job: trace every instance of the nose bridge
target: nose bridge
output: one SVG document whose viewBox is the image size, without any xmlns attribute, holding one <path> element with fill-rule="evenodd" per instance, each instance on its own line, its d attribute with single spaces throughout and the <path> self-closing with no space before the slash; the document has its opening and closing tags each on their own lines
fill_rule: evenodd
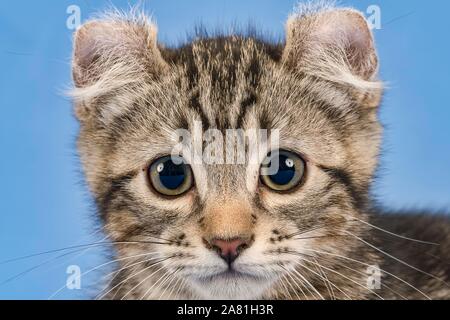
<svg viewBox="0 0 450 320">
<path fill-rule="evenodd" d="M 209 192 L 209 197 L 211 201 L 224 202 L 230 202 L 223 199 L 230 197 L 236 198 L 239 197 L 240 192 L 244 192 L 246 184 L 246 166 L 239 164 L 224 164 L 222 165 L 208 165 L 208 187 L 214 188 L 214 192 Z M 239 202 L 240 200 L 234 201 Z"/>
<path fill-rule="evenodd" d="M 224 239 L 247 238 L 251 237 L 253 226 L 252 209 L 247 200 L 239 200 L 220 201 L 210 205 L 205 208 L 204 224 L 205 232 L 205 237 L 211 239 Z"/>
</svg>

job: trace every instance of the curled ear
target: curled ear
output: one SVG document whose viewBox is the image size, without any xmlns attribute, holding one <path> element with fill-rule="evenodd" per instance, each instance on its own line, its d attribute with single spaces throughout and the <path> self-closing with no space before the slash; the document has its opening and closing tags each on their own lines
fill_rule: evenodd
<svg viewBox="0 0 450 320">
<path fill-rule="evenodd" d="M 370 86 L 370 81 L 375 86 L 380 85 L 376 80 L 378 68 L 378 60 L 372 33 L 366 20 L 360 12 L 352 9 L 338 9 L 329 7 L 315 8 L 306 6 L 300 8 L 289 18 L 286 28 L 286 45 L 283 55 L 283 63 L 295 69 L 306 73 L 310 72 L 333 81 L 346 83 L 357 86 L 363 85 Z"/>
<path fill-rule="evenodd" d="M 72 94 L 77 101 L 82 101 L 82 105 L 86 106 L 92 99 L 121 88 L 133 86 L 143 81 L 158 78 L 168 68 L 166 63 L 162 58 L 157 45 L 157 28 L 145 15 L 126 16 L 118 14 L 111 14 L 101 19 L 88 22 L 81 26 L 75 34 L 72 67 L 73 80 L 75 87 Z"/>
</svg>

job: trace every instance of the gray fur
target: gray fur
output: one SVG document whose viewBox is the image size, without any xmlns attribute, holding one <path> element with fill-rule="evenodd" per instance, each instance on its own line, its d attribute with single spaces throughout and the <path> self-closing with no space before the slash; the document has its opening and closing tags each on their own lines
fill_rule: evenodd
<svg viewBox="0 0 450 320">
<path fill-rule="evenodd" d="M 118 272 L 100 298 L 169 299 L 189 298 L 355 299 L 450 298 L 449 269 L 450 223 L 447 217 L 376 213 L 368 193 L 376 170 L 382 130 L 376 116 L 382 93 L 382 84 L 377 78 L 378 63 L 372 36 L 361 14 L 351 9 L 338 9 L 324 6 L 299 8 L 288 21 L 286 44 L 273 44 L 253 36 L 231 35 L 198 38 L 179 48 L 166 48 L 156 43 L 156 27 L 143 16 L 111 15 L 84 25 L 76 34 L 73 64 L 75 112 L 81 124 L 78 145 L 88 184 L 96 200 L 105 230 L 116 247 L 119 260 Z M 290 194 L 274 194 L 258 183 L 258 171 L 247 164 L 233 165 L 207 165 L 194 168 L 196 187 L 178 199 L 165 199 L 151 191 L 144 171 L 155 158 L 169 154 L 176 142 L 171 133 L 180 128 L 191 130 L 195 121 L 201 121 L 204 129 L 259 128 L 280 130 L 281 147 L 298 152 L 307 160 L 307 175 L 305 184 Z M 254 244 L 239 257 L 243 269 L 262 278 L 218 282 L 206 287 L 195 280 L 223 267 L 220 260 L 202 242 L 202 237 L 214 232 L 232 238 L 238 230 L 253 239 Z M 367 268 L 374 265 L 384 269 L 381 290 L 367 288 Z M 431 242 L 439 242 L 440 246 L 409 241 L 405 237 Z M 150 261 L 144 261 L 150 251 Z"/>
</svg>

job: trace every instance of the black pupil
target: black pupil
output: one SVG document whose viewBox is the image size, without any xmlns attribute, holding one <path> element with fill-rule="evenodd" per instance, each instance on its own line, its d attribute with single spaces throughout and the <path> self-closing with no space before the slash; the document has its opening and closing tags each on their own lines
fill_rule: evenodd
<svg viewBox="0 0 450 320">
<path fill-rule="evenodd" d="M 174 190 L 180 187 L 183 183 L 185 179 L 186 175 L 185 168 L 185 164 L 181 163 L 182 164 L 175 164 L 172 160 L 168 160 L 159 164 L 158 164 L 157 168 L 159 175 L 161 183 L 166 189 Z"/>
<path fill-rule="evenodd" d="M 287 185 L 294 178 L 296 170 L 293 160 L 287 156 L 280 153 L 279 158 L 279 168 L 276 174 L 272 175 L 270 175 L 270 180 L 271 178 L 272 182 L 278 185 Z"/>
</svg>

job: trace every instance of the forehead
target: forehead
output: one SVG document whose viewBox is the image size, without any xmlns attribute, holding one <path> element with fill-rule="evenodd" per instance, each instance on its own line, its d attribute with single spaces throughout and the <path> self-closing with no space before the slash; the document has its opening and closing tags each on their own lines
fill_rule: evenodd
<svg viewBox="0 0 450 320">
<path fill-rule="evenodd" d="M 163 50 L 163 56 L 172 66 L 171 73 L 158 82 L 149 84 L 127 112 L 118 117 L 116 129 L 120 127 L 117 151 L 122 153 L 123 164 L 139 164 L 160 155 L 169 154 L 177 142 L 173 133 L 180 128 L 192 131 L 196 123 L 200 123 L 203 131 L 214 128 L 224 133 L 228 129 L 278 129 L 280 136 L 280 147 L 294 150 L 317 162 L 326 161 L 341 162 L 342 148 L 339 143 L 343 125 L 337 121 L 339 108 L 348 102 L 345 95 L 332 86 L 314 79 L 303 78 L 293 74 L 281 65 L 281 46 L 271 45 L 251 39 L 231 37 L 196 42 L 176 50 Z M 128 160 L 134 155 L 133 163 Z"/>
<path fill-rule="evenodd" d="M 188 97 L 188 103 L 183 107 L 192 109 L 201 117 L 204 127 L 215 127 L 220 129 L 237 128 L 242 126 L 246 110 L 257 102 L 259 91 L 264 87 L 262 83 L 266 73 L 281 59 L 282 46 L 270 44 L 250 38 L 243 38 L 236 36 L 200 40 L 173 51 L 163 51 L 163 57 L 172 65 L 177 67 L 175 73 L 178 78 L 180 92 Z"/>
</svg>

